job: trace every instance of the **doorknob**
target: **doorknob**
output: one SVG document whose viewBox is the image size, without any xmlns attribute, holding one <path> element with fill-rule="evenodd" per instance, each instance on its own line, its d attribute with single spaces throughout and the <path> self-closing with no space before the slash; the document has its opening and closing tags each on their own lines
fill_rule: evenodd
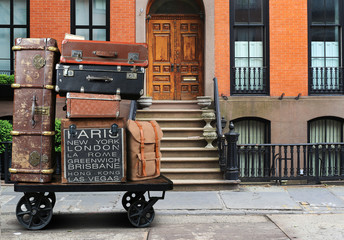
<svg viewBox="0 0 344 240">
<path fill-rule="evenodd" d="M 171 72 L 174 72 L 174 64 L 171 64 Z"/>
</svg>

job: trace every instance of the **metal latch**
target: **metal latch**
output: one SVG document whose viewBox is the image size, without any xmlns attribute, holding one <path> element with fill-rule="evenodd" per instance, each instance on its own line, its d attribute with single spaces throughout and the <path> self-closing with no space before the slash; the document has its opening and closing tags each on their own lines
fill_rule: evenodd
<svg viewBox="0 0 344 240">
<path fill-rule="evenodd" d="M 110 130 L 110 134 L 113 135 L 117 136 L 118 134 L 118 130 L 119 132 L 118 127 L 118 125 L 116 124 L 112 124 Z"/>
<path fill-rule="evenodd" d="M 74 71 L 69 69 L 69 66 L 64 66 L 63 72 L 63 76 L 66 77 L 73 77 L 74 75 Z"/>
<path fill-rule="evenodd" d="M 136 61 L 134 60 L 139 60 L 139 53 L 128 53 L 128 63 L 130 64 L 132 64 Z"/>
<path fill-rule="evenodd" d="M 73 124 L 69 126 L 69 134 L 73 137 L 77 136 L 76 135 L 76 126 L 77 125 Z"/>
<path fill-rule="evenodd" d="M 130 80 L 136 80 L 137 78 L 137 73 L 129 72 L 126 74 L 126 78 Z"/>
<path fill-rule="evenodd" d="M 72 50 L 72 55 L 71 53 L 72 57 L 77 58 L 74 60 L 78 61 L 82 61 L 83 53 L 82 55 L 82 50 Z"/>
</svg>

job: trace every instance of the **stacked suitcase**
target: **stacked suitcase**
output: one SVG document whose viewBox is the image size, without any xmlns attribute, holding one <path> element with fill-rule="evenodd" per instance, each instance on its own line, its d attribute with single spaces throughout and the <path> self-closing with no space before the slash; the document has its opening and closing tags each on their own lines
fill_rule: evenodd
<svg viewBox="0 0 344 240">
<path fill-rule="evenodd" d="M 14 50 L 19 50 L 19 45 L 29 45 L 16 52 L 16 80 L 15 101 L 13 151 L 11 174 L 13 181 L 34 182 L 50 182 L 54 168 L 53 153 L 55 95 L 53 91 L 55 82 L 54 76 L 56 71 L 56 84 L 55 89 L 58 94 L 66 97 L 66 119 L 61 120 L 62 178 L 62 183 L 126 182 L 126 173 L 125 124 L 124 119 L 119 117 L 121 99 L 136 100 L 143 94 L 144 76 L 145 69 L 148 65 L 148 53 L 146 44 L 129 44 L 98 41 L 70 40 L 64 40 L 62 43 L 60 63 L 56 65 L 51 50 L 58 50 L 54 39 L 36 39 L 35 46 L 31 43 L 32 39 L 18 40 Z M 35 88 L 28 97 L 24 94 L 27 87 Z M 45 53 L 45 58 L 36 53 L 36 48 Z M 17 101 L 19 97 L 25 95 L 25 102 Z M 42 77 L 46 80 L 42 83 L 35 82 Z M 23 122 L 16 119 L 23 114 Z M 30 53 L 30 58 L 21 56 L 26 56 L 26 52 Z M 25 141 L 28 147 L 24 149 Z M 42 91 L 44 96 L 39 95 Z"/>
<path fill-rule="evenodd" d="M 124 44 L 96 41 L 64 40 L 62 44 L 60 64 L 56 65 L 57 75 L 57 83 L 56 90 L 61 95 L 66 95 L 67 119 L 61 120 L 62 150 L 62 183 L 121 182 L 126 182 L 126 152 L 125 123 L 123 118 L 119 118 L 120 112 L 120 103 L 121 99 L 137 100 L 143 93 L 144 69 L 148 64 L 148 53 L 146 44 Z"/>
</svg>

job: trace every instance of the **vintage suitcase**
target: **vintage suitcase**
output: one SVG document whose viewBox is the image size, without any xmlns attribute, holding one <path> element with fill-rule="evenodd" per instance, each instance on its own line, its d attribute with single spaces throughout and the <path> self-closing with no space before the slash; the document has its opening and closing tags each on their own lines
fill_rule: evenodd
<svg viewBox="0 0 344 240">
<path fill-rule="evenodd" d="M 62 172 L 62 183 L 95 183 L 118 182 L 126 182 L 126 156 L 125 133 L 124 129 L 125 125 L 123 118 L 115 119 L 61 119 L 61 126 Z"/>
<path fill-rule="evenodd" d="M 66 97 L 67 115 L 66 113 L 67 118 L 118 118 L 120 114 L 120 103 L 121 99 L 119 94 L 113 95 L 96 94 L 76 93 L 67 93 Z"/>
<path fill-rule="evenodd" d="M 128 179 L 133 181 L 137 181 L 155 178 L 160 176 L 160 161 L 161 157 L 160 146 L 160 142 L 163 135 L 162 131 L 156 121 L 138 121 L 128 120 L 127 123 L 128 137 L 128 141 L 127 145 L 128 149 Z"/>
<path fill-rule="evenodd" d="M 54 72 L 55 65 L 59 58 L 59 51 L 57 47 L 56 40 L 49 38 L 33 39 L 35 38 L 17 38 L 13 49 L 15 53 L 15 83 L 11 85 L 14 89 L 13 131 L 12 162 L 10 170 L 12 181 L 29 182 L 48 182 L 51 180 L 55 161 L 54 150 L 55 91 L 55 70 Z"/>
<path fill-rule="evenodd" d="M 147 44 L 143 43 L 120 43 L 105 41 L 91 41 L 66 39 L 62 41 L 61 54 L 61 63 L 82 64 L 89 64 L 131 66 L 148 67 L 148 51 Z"/>
<path fill-rule="evenodd" d="M 122 99 L 135 100 L 139 99 L 143 95 L 144 81 L 144 75 L 145 69 L 141 68 L 125 66 L 113 66 L 91 65 L 67 65 L 60 64 L 56 65 L 57 73 L 57 83 L 56 90 L 62 97 L 68 92 L 95 93 L 102 94 L 116 94 L 117 91 L 120 91 L 120 95 Z"/>
</svg>

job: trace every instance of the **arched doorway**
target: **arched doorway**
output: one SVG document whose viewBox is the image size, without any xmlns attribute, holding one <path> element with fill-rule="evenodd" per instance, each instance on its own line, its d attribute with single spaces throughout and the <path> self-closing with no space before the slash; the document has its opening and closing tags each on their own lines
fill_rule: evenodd
<svg viewBox="0 0 344 240">
<path fill-rule="evenodd" d="M 147 91 L 154 99 L 167 100 L 190 100 L 204 94 L 204 8 L 201 0 L 152 0 L 148 3 L 147 10 L 147 40 L 149 52 L 149 64 L 147 76 Z"/>
</svg>

